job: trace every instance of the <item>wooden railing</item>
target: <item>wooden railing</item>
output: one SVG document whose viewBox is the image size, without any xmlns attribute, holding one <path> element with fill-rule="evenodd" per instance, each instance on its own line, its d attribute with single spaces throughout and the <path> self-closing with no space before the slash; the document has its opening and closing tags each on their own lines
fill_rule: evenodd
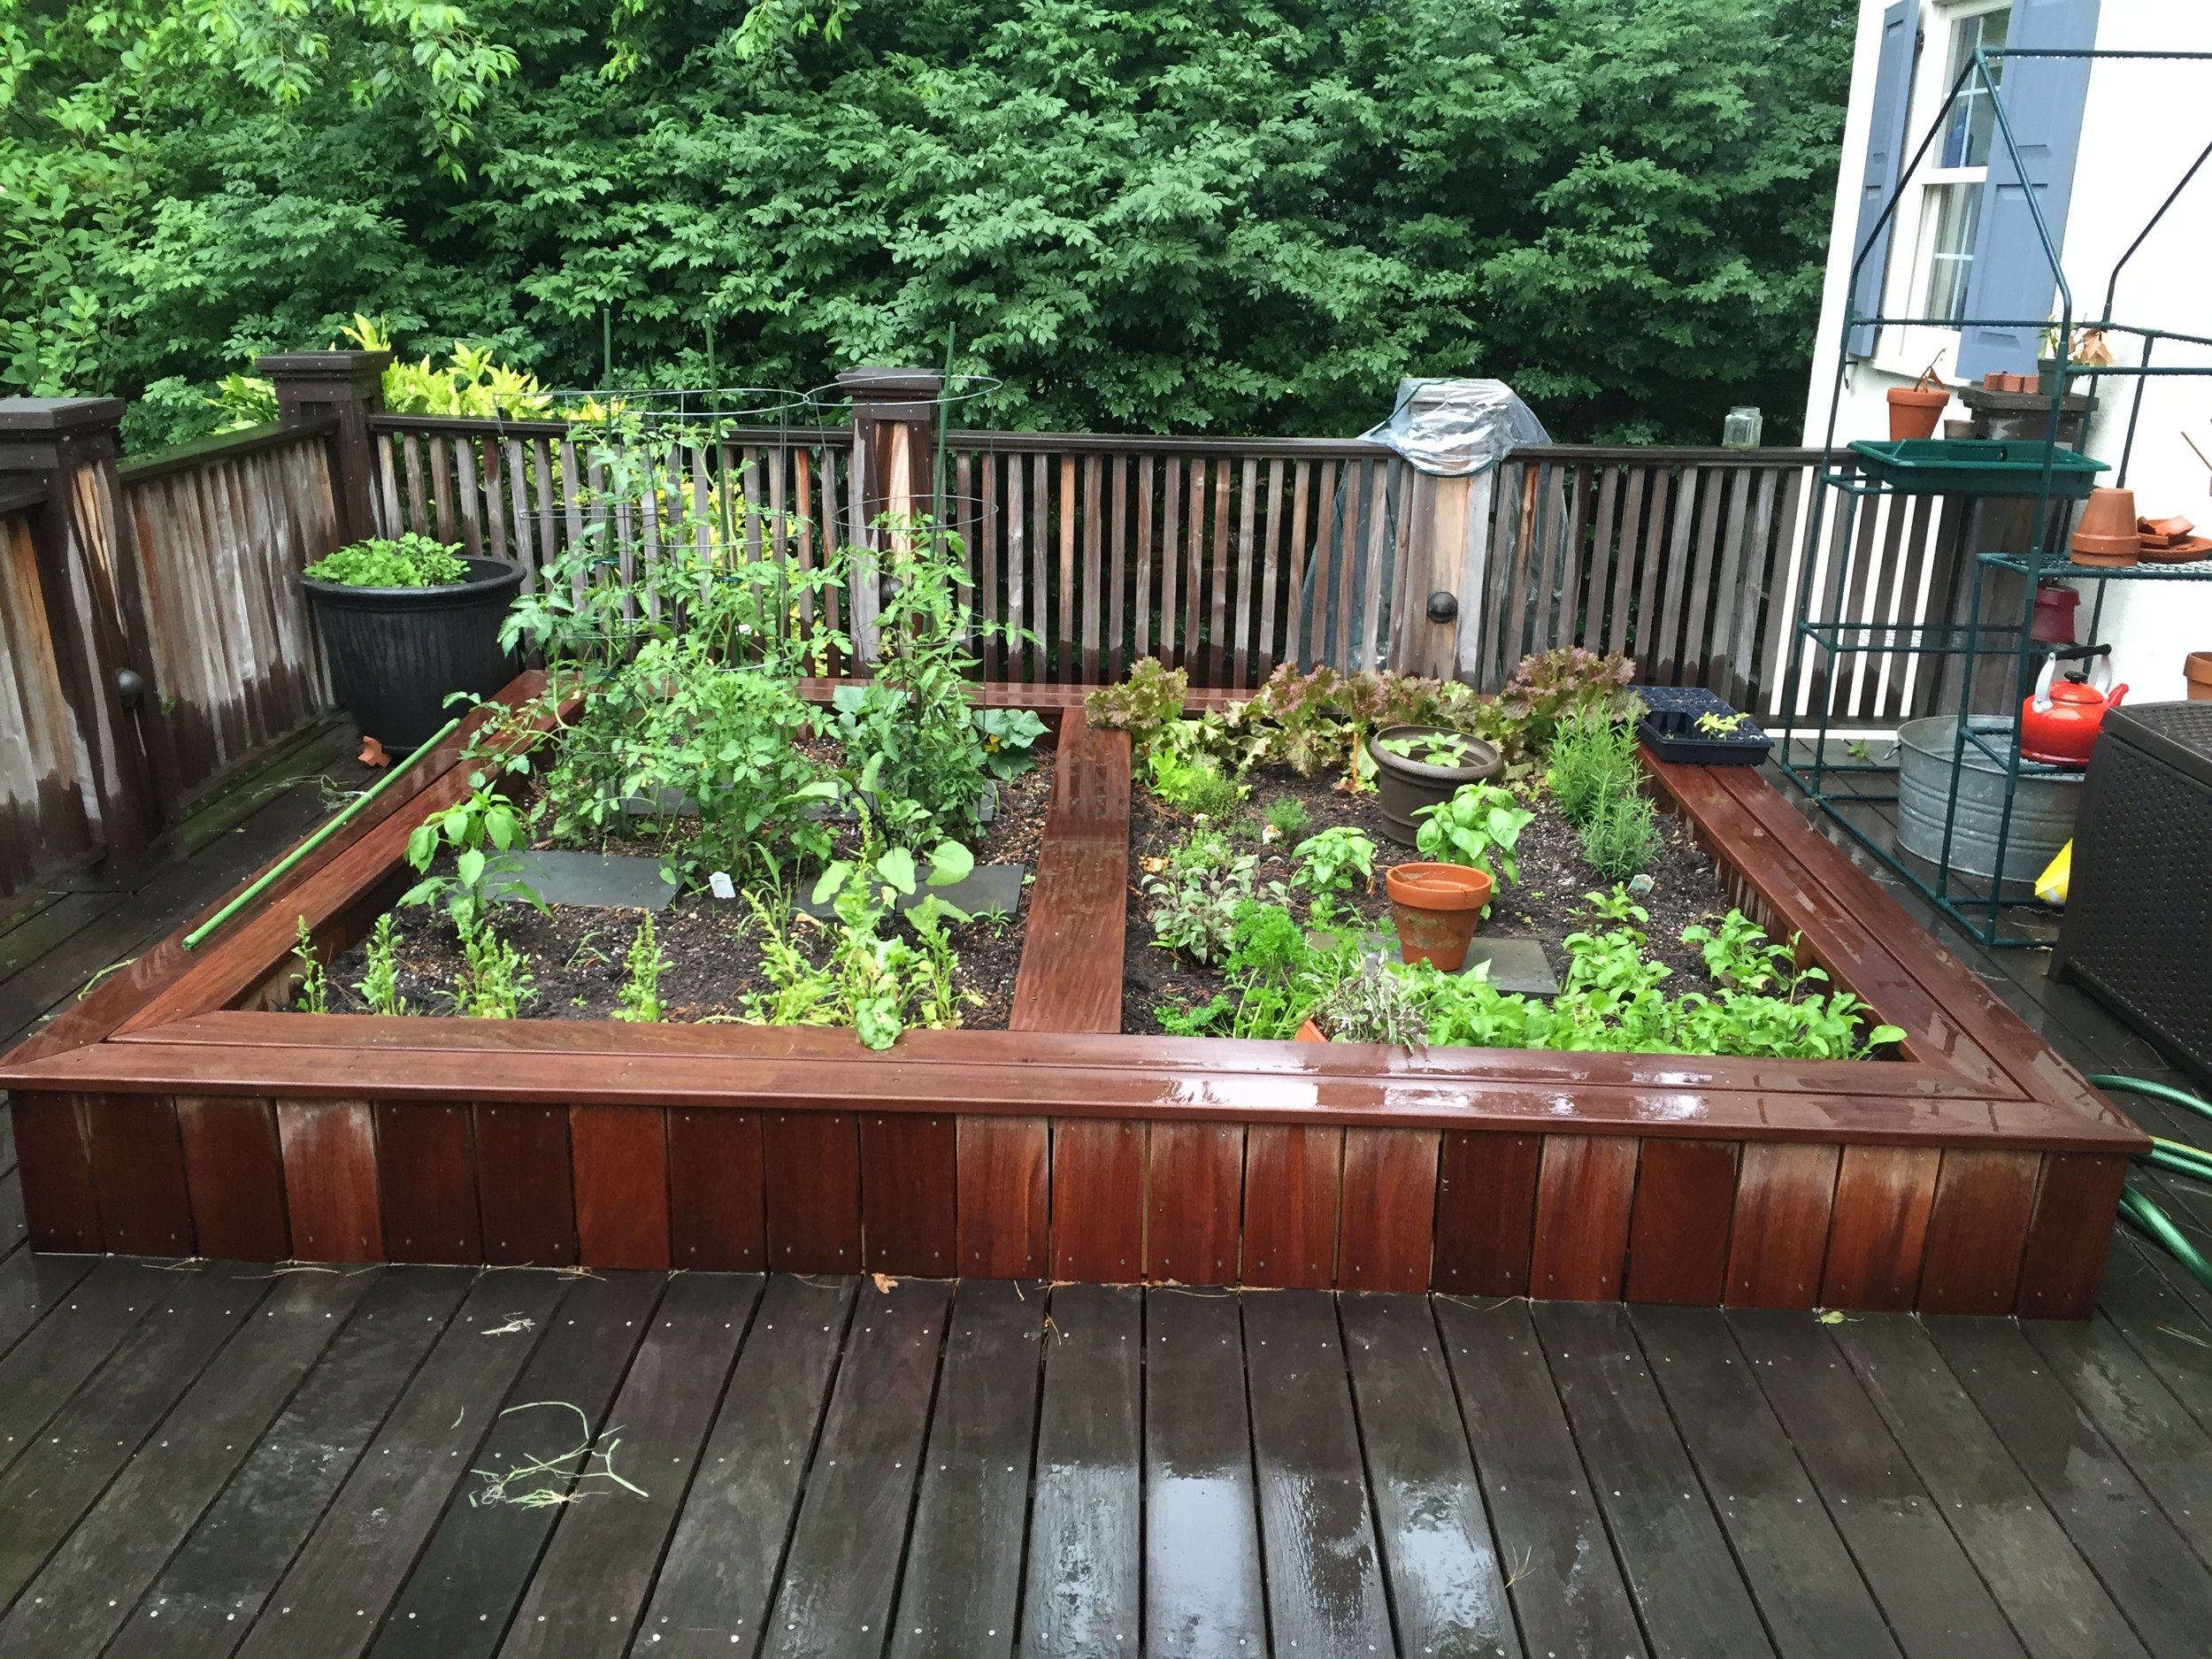
<svg viewBox="0 0 2212 1659">
<path fill-rule="evenodd" d="M 139 553 L 138 577 L 166 735 L 168 798 L 180 798 L 331 705 L 327 672 L 296 575 L 305 565 L 342 544 L 333 490 L 327 423 L 310 427 L 268 426 L 121 464 L 119 472 Z"/>
<path fill-rule="evenodd" d="M 1379 663 L 1496 687 L 1525 654 L 1573 643 L 1632 654 L 1651 683 L 1706 685 L 1770 719 L 1783 717 L 1808 499 L 1818 452 L 1557 446 L 1523 449 L 1474 481 L 1428 479 L 1382 446 L 1358 441 L 1226 439 L 954 431 L 946 435 L 943 517 L 964 541 L 978 616 L 992 626 L 979 647 L 984 677 L 1071 684 L 1118 678 L 1135 657 L 1155 655 L 1206 687 L 1252 687 L 1282 662 L 1349 670 Z M 591 465 L 559 423 L 490 423 L 373 417 L 383 520 L 536 567 L 611 512 L 607 539 L 633 560 L 651 558 L 669 532 L 647 511 L 608 507 Z M 807 565 L 866 534 L 849 430 L 733 435 L 664 463 L 703 498 L 719 479 L 742 492 L 746 542 Z M 1901 509 L 1896 518 L 1864 514 L 1851 559 L 1824 548 L 1815 565 L 1826 615 L 1847 601 L 1912 626 L 1948 614 L 1951 569 L 1933 514 Z M 1824 695 L 1843 723 L 1888 723 L 1933 706 L 1940 688 L 1904 658 L 1853 657 L 1832 676 L 1821 654 L 1809 653 L 1800 674 L 1799 709 Z M 1455 602 L 1456 618 L 1431 625 L 1427 603 L 1440 591 Z"/>
<path fill-rule="evenodd" d="M 1474 480 L 1436 479 L 1365 442 L 949 431 L 854 439 L 853 427 L 732 432 L 658 457 L 691 510 L 680 526 L 660 498 L 617 499 L 589 442 L 565 423 L 438 419 L 372 413 L 376 365 L 351 357 L 289 399 L 287 422 L 117 466 L 112 456 L 39 468 L 32 429 L 1 433 L 17 491 L 4 514 L 0 754 L 0 895 L 98 849 L 142 845 L 196 790 L 328 704 L 327 678 L 294 577 L 303 564 L 357 534 L 417 529 L 535 572 L 588 539 L 627 581 L 729 504 L 721 534 L 805 569 L 872 537 L 887 504 L 926 510 L 941 452 L 941 515 L 963 537 L 984 635 L 976 643 L 984 677 L 1071 686 L 1119 677 L 1138 657 L 1156 656 L 1217 691 L 1255 687 L 1279 664 L 1392 667 L 1496 687 L 1525 654 L 1571 643 L 1631 653 L 1647 681 L 1706 684 L 1775 726 L 1820 708 L 1845 729 L 1885 726 L 1945 705 L 1942 659 L 1803 648 L 1796 685 L 1787 685 L 1816 452 L 1545 446 L 1521 449 Z M 1832 534 L 1810 554 L 1816 616 L 1871 617 L 1902 631 L 1952 622 L 1962 602 L 1961 538 L 1932 503 L 1870 502 L 1847 549 Z M 822 602 L 866 657 L 874 594 L 858 580 Z M 368 389 L 346 404 L 346 375 Z"/>
<path fill-rule="evenodd" d="M 85 786 L 67 664 L 55 646 L 55 620 L 69 604 L 66 594 L 52 594 L 40 567 L 35 534 L 36 518 L 47 502 L 46 491 L 39 486 L 0 486 L 0 898 L 13 892 L 43 872 L 81 861 L 97 847 L 97 796 Z"/>
<path fill-rule="evenodd" d="M 130 855 L 149 845 L 224 773 L 330 705 L 327 680 L 296 579 L 300 567 L 342 541 L 333 490 L 332 419 L 273 425 L 119 465 L 112 440 L 123 405 L 115 400 L 0 400 L 0 899 L 104 852 Z"/>
</svg>

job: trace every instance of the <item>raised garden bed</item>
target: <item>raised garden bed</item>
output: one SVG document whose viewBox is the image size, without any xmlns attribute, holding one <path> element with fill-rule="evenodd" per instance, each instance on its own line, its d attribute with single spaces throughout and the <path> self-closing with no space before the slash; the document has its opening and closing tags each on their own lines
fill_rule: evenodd
<svg viewBox="0 0 2212 1659">
<path fill-rule="evenodd" d="M 1053 784 L 1006 1029 L 910 1030 L 881 1053 L 827 1028 L 290 1013 L 296 918 L 304 915 L 326 956 L 350 950 L 406 883 L 409 832 L 466 793 L 457 738 L 197 950 L 173 939 L 112 978 L 0 1064 L 13 1097 L 27 1215 L 39 1248 L 346 1261 L 378 1259 L 1168 1280 L 1762 1305 L 2084 1316 L 2093 1302 L 2127 1157 L 2145 1140 L 1750 770 L 1646 764 L 1655 792 L 1709 860 L 1721 895 L 1803 949 L 1906 1035 L 1897 1057 L 1876 1063 L 1311 1043 L 1122 1033 L 1132 817 L 1127 739 L 1090 727 L 1073 691 L 988 686 L 986 705 L 1033 708 L 1057 726 Z"/>
</svg>

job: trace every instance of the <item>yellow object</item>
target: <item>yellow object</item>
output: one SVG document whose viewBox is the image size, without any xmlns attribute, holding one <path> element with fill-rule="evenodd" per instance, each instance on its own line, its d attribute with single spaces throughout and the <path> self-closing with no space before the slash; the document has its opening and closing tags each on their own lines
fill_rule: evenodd
<svg viewBox="0 0 2212 1659">
<path fill-rule="evenodd" d="M 2039 876 L 2034 886 L 2035 897 L 2049 904 L 2062 907 L 2067 901 L 2070 879 L 2072 841 L 2069 840 Z"/>
</svg>

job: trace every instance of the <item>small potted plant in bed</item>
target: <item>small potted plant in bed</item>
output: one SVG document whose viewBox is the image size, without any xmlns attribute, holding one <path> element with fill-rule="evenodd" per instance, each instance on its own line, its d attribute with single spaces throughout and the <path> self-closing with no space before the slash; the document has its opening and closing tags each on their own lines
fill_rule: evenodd
<svg viewBox="0 0 2212 1659">
<path fill-rule="evenodd" d="M 1534 817 L 1505 789 L 1491 783 L 1462 786 L 1449 800 L 1424 810 L 1416 843 L 1427 862 L 1402 864 L 1386 870 L 1386 885 L 1399 933 L 1402 958 L 1406 962 L 1428 961 L 1447 973 L 1463 967 L 1473 934 L 1499 879 L 1518 880 L 1514 851 L 1519 834 Z"/>
<path fill-rule="evenodd" d="M 1400 725 L 1384 727 L 1368 737 L 1365 749 L 1376 766 L 1378 804 L 1387 836 L 1405 845 L 1416 845 L 1419 814 L 1448 800 L 1456 789 L 1495 778 L 1503 764 L 1498 748 L 1480 738 L 1432 726 Z"/>
<path fill-rule="evenodd" d="M 499 643 L 500 626 L 522 582 L 523 570 L 499 559 L 460 557 L 458 549 L 411 532 L 394 540 L 371 539 L 343 548 L 307 567 L 301 579 L 329 660 L 336 694 L 362 732 L 396 755 L 414 749 L 445 723 L 447 699 L 457 692 L 488 698 L 515 673 L 513 660 Z"/>
</svg>

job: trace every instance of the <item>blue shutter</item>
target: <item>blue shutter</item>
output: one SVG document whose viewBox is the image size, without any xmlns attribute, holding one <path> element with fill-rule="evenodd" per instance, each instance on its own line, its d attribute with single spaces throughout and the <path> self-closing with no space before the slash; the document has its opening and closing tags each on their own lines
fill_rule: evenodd
<svg viewBox="0 0 2212 1659">
<path fill-rule="evenodd" d="M 1897 0 L 1884 13 L 1871 109 L 1871 119 L 1857 225 L 1849 252 L 1854 259 L 1873 241 L 1852 285 L 1851 305 L 1855 316 L 1879 315 L 1894 213 L 1885 220 L 1880 217 L 1895 191 L 1904 146 L 1913 66 L 1917 43 L 1916 0 Z M 1871 324 L 1853 327 L 1847 344 L 1847 355 L 1863 357 L 1872 355 L 1877 330 Z"/>
<path fill-rule="evenodd" d="M 2007 58 L 1999 98 L 2018 148 L 2017 164 L 2001 136 L 1994 132 L 1965 305 L 1968 319 L 2042 319 L 2052 311 L 2057 283 L 2027 201 L 2031 189 L 2054 245 L 2061 250 L 2091 67 L 2088 59 Z M 2084 50 L 2094 47 L 2100 0 L 2014 0 L 2007 44 L 2016 49 Z M 2025 326 L 1966 326 L 1955 369 L 1962 379 L 1974 382 L 1991 372 L 2034 373 L 2041 322 Z"/>
</svg>

